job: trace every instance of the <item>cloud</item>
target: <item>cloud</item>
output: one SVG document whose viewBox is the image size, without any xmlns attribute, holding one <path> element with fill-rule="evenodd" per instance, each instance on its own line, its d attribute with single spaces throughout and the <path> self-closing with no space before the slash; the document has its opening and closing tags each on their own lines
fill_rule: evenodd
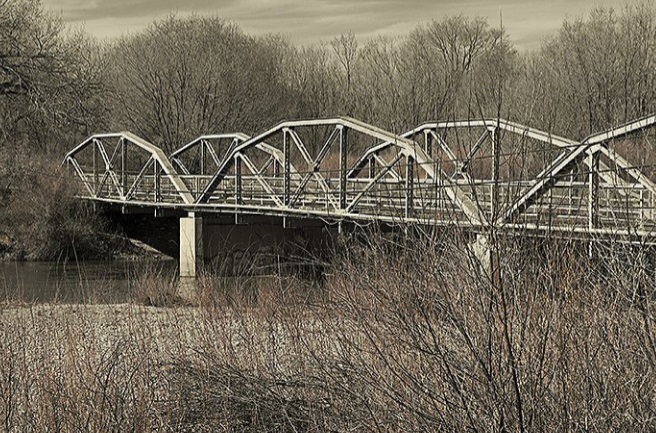
<svg viewBox="0 0 656 433">
<path fill-rule="evenodd" d="M 295 42 L 312 43 L 351 31 L 362 37 L 380 34 L 392 36 L 409 33 L 417 24 L 451 15 L 481 16 L 488 19 L 491 25 L 498 27 L 502 11 L 504 25 L 513 40 L 521 47 L 534 47 L 545 36 L 557 30 L 565 17 L 584 14 L 596 5 L 613 6 L 617 0 L 558 0 L 546 2 L 541 0 L 324 0 L 84 0 L 42 0 L 47 9 L 61 11 L 64 21 L 75 24 L 86 23 L 87 30 L 99 37 L 115 37 L 125 32 L 138 31 L 154 20 L 172 13 L 186 14 L 190 13 L 213 14 L 238 24 L 246 31 L 253 34 L 283 33 Z"/>
<path fill-rule="evenodd" d="M 217 2 L 205 0 L 115 0 L 108 1 L 100 0 L 43 0 L 44 6 L 49 9 L 61 11 L 64 19 L 69 22 L 77 22 L 113 18 L 133 18 L 159 16 L 178 11 L 186 11 L 210 12 L 215 9 Z M 222 0 L 222 4 L 226 5 L 237 2 L 239 0 Z"/>
</svg>

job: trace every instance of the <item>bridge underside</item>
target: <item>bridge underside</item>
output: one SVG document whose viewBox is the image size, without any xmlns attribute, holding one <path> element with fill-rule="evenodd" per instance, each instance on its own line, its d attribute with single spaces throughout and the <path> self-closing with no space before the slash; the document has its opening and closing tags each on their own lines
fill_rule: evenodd
<svg viewBox="0 0 656 433">
<path fill-rule="evenodd" d="M 206 245 L 232 241 L 207 235 L 212 225 L 199 220 L 204 215 L 207 221 L 229 217 L 234 232 L 258 233 L 258 223 L 240 229 L 245 217 L 304 221 L 303 225 L 329 227 L 333 224 L 370 224 L 463 227 L 482 234 L 496 229 L 511 233 L 589 239 L 604 238 L 648 244 L 656 244 L 656 184 L 652 181 L 651 162 L 640 157 L 652 143 L 656 116 L 651 116 L 575 141 L 500 119 L 426 123 L 400 136 L 350 118 L 286 121 L 254 137 L 239 133 L 202 136 L 168 156 L 151 143 L 129 133 L 93 135 L 66 155 L 65 160 L 80 182 L 79 198 L 121 206 L 126 210 L 145 209 L 157 214 L 174 213 L 182 216 L 180 226 L 181 259 L 188 256 L 192 275 L 199 257 L 211 255 Z M 279 229 L 266 226 L 274 244 Z M 286 236 L 279 221 L 281 239 Z M 312 233 L 307 236 L 321 238 L 320 234 Z"/>
</svg>

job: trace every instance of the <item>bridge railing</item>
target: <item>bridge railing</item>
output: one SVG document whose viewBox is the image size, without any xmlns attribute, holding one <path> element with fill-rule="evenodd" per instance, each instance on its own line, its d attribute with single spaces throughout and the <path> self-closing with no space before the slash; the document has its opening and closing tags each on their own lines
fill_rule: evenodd
<svg viewBox="0 0 656 433">
<path fill-rule="evenodd" d="M 133 185 L 138 179 L 139 183 L 138 187 L 130 189 L 124 194 L 112 185 L 106 182 L 101 183 L 99 177 L 91 173 L 85 173 L 84 178 L 77 178 L 79 185 L 80 196 L 90 199 L 101 199 L 117 201 L 128 203 L 131 202 L 136 202 L 149 204 L 166 203 L 172 204 L 181 203 L 179 192 L 172 180 L 172 176 L 168 174 L 139 176 L 139 173 L 127 172 L 124 177 L 127 183 Z M 90 186 L 95 191 L 95 195 L 90 195 L 85 186 Z"/>
<path fill-rule="evenodd" d="M 641 185 L 600 185 L 597 194 L 594 225 L 590 226 L 590 201 L 589 184 L 582 182 L 571 182 L 567 184 L 557 184 L 552 187 L 525 211 L 519 214 L 515 222 L 554 226 L 586 227 L 591 229 L 612 231 L 638 229 L 650 229 L 656 225 L 656 201 L 653 193 Z"/>
<path fill-rule="evenodd" d="M 598 199 L 598 228 L 616 229 L 624 227 L 650 227 L 656 225 L 656 197 L 651 191 L 639 184 L 621 186 L 601 184 L 599 188 Z M 540 225 L 560 225 L 585 226 L 589 217 L 589 185 L 585 182 L 579 181 L 555 185 L 513 222 Z M 179 204 L 179 194 L 169 175 L 152 175 L 142 176 L 139 186 L 130 196 L 130 200 L 124 200 L 119 192 L 109 184 L 100 185 L 100 178 L 89 172 L 85 177 L 86 183 L 95 189 L 98 197 L 119 202 Z M 377 183 L 375 187 L 349 211 L 355 215 L 376 217 L 405 218 L 406 185 L 404 180 L 385 179 Z M 432 179 L 424 179 L 415 183 L 412 213 L 416 219 L 435 220 L 446 219 L 465 222 L 467 217 L 455 207 L 439 183 Z M 263 212 L 276 212 L 281 210 L 268 191 L 264 189 L 256 176 L 242 176 L 241 203 L 236 198 L 236 176 L 228 176 L 213 193 L 207 203 L 237 206 L 241 205 L 261 208 Z M 496 182 L 489 180 L 470 182 L 462 180 L 457 183 L 478 206 L 487 209 L 492 208 L 493 189 L 498 188 L 499 207 L 501 211 L 511 204 L 532 182 Z M 296 209 L 317 212 L 334 213 L 331 206 L 338 198 L 338 193 L 334 191 L 324 192 L 315 181 L 297 200 Z M 366 177 L 348 180 L 347 203 L 352 202 L 364 189 L 370 180 Z M 210 176 L 186 175 L 181 177 L 194 195 L 203 189 Z M 279 199 L 283 200 L 284 179 L 280 177 L 266 177 L 266 181 L 274 188 Z M 131 184 L 138 179 L 139 173 L 126 173 L 126 181 Z M 329 186 L 338 183 L 339 178 L 331 178 L 326 180 Z M 80 191 L 84 191 L 82 178 L 80 182 Z M 297 187 L 300 182 L 296 181 L 292 186 Z"/>
</svg>

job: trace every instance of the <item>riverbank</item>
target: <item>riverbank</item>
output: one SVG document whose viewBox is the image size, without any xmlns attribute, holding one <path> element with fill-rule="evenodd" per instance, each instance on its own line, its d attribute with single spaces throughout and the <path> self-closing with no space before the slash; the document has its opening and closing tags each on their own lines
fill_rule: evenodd
<svg viewBox="0 0 656 433">
<path fill-rule="evenodd" d="M 77 258 L 87 260 L 122 260 L 126 261 L 149 260 L 172 260 L 174 258 L 136 239 L 114 234 L 102 233 L 96 233 L 97 238 L 94 251 L 87 251 L 78 258 L 74 248 L 72 251 L 72 256 L 59 257 L 59 259 L 74 260 Z M 26 252 L 20 242 L 13 239 L 5 233 L 0 232 L 0 262 L 29 261 L 42 261 L 43 258 Z"/>
</svg>

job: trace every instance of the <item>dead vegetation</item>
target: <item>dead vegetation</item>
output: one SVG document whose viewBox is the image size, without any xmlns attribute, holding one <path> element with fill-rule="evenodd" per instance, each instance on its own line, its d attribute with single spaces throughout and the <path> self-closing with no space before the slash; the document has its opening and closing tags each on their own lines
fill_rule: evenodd
<svg viewBox="0 0 656 433">
<path fill-rule="evenodd" d="M 344 253 L 328 269 L 322 290 L 313 294 L 301 279 L 285 278 L 261 280 L 246 287 L 215 276 L 201 279 L 202 307 L 157 308 L 132 306 L 37 306 L 29 308 L 4 307 L 0 312 L 0 418 L 4 431 L 281 431 L 653 431 L 655 386 L 654 253 L 641 246 L 607 245 L 590 260 L 586 245 L 572 241 L 538 241 L 498 238 L 492 256 L 501 271 L 488 278 L 467 249 L 467 240 L 454 232 L 416 238 L 407 245 L 374 234 L 365 242 L 345 239 Z M 167 284 L 168 279 L 155 275 L 148 284 Z"/>
</svg>

